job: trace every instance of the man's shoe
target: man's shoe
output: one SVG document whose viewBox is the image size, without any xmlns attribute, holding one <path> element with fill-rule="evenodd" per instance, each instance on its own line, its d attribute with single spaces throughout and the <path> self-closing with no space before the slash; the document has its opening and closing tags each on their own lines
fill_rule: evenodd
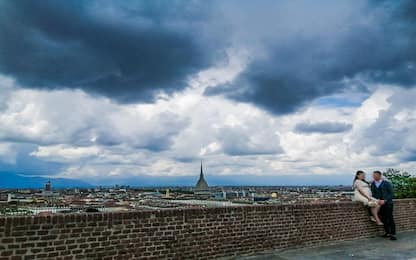
<svg viewBox="0 0 416 260">
<path fill-rule="evenodd" d="M 392 236 L 394 235 L 390 236 L 390 240 L 395 240 L 393 241 L 397 240 L 396 236 Z"/>
<path fill-rule="evenodd" d="M 391 236 L 392 235 L 385 233 L 387 234 L 385 234 L 380 237 L 386 238 Z"/>
</svg>

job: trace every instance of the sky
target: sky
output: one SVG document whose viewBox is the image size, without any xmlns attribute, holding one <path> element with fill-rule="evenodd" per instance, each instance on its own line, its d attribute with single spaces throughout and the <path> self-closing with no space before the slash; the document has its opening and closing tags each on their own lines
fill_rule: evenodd
<svg viewBox="0 0 416 260">
<path fill-rule="evenodd" d="M 414 172 L 416 159 L 416 1 L 266 1 L 59 1 L 0 1 L 0 175 L 17 173 L 34 176 L 77 178 L 94 184 L 115 183 L 121 179 L 151 176 L 156 180 L 165 177 L 198 176 L 200 159 L 204 161 L 207 179 L 237 176 L 270 182 L 275 177 L 291 179 L 291 183 L 307 184 L 314 178 L 338 181 L 340 177 L 349 182 L 358 168 L 369 171 L 394 167 Z"/>
</svg>

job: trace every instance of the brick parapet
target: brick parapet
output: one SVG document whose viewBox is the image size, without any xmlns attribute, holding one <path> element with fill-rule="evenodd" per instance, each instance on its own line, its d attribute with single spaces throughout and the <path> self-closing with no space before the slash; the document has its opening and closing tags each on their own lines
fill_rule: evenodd
<svg viewBox="0 0 416 260">
<path fill-rule="evenodd" d="M 175 209 L 123 212 L 72 214 L 57 214 L 49 216 L 24 216 L 0 217 L 0 260 L 5 259 L 206 259 L 253 254 L 269 250 L 294 248 L 319 245 L 337 241 L 348 240 L 375 236 L 383 230 L 369 221 L 367 211 L 360 203 L 348 202 L 338 203 L 250 206 L 197 209 Z M 395 218 L 399 231 L 416 230 L 416 199 L 395 200 Z"/>
</svg>

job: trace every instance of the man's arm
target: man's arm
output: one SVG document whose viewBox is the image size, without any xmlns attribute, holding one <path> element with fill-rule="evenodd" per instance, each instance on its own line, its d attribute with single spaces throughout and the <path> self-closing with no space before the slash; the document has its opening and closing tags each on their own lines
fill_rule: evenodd
<svg viewBox="0 0 416 260">
<path fill-rule="evenodd" d="M 380 197 L 380 193 L 379 195 L 378 189 L 373 181 L 370 186 L 372 194 L 373 197 L 377 199 L 383 199 L 381 198 Z"/>
<path fill-rule="evenodd" d="M 393 198 L 393 188 L 390 182 L 386 181 L 385 181 L 384 185 L 383 200 L 385 200 L 387 202 L 392 202 Z"/>
</svg>

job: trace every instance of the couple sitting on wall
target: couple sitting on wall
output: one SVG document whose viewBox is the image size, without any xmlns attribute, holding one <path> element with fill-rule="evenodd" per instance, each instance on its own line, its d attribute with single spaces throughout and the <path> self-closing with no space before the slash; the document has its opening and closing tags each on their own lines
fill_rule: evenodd
<svg viewBox="0 0 416 260">
<path fill-rule="evenodd" d="M 366 181 L 364 171 L 357 171 L 355 177 L 353 186 L 354 190 L 354 196 L 353 200 L 361 202 L 371 210 L 371 220 L 377 223 L 377 225 L 384 226 L 385 233 L 382 237 L 388 237 L 392 240 L 396 240 L 396 236 L 395 224 L 393 216 L 393 189 L 391 183 L 384 179 L 380 171 L 373 171 L 373 181 L 371 182 Z"/>
</svg>

